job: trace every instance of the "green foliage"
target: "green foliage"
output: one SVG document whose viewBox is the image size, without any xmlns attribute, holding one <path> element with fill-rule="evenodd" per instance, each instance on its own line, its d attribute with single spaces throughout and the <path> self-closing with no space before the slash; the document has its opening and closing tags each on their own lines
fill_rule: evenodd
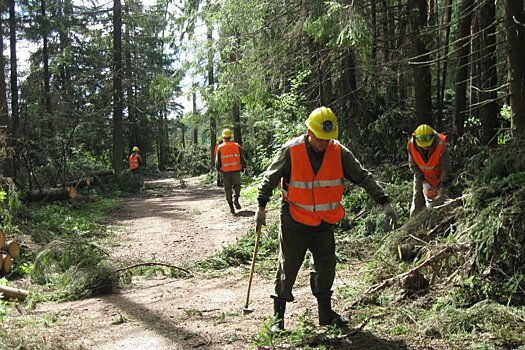
<svg viewBox="0 0 525 350">
<path fill-rule="evenodd" d="M 422 324 L 422 331 L 426 334 L 439 337 L 446 337 L 450 339 L 469 339 L 478 342 L 490 333 L 490 341 L 481 341 L 489 347 L 491 343 L 504 348 L 514 348 L 525 345 L 525 325 L 524 318 L 525 314 L 523 310 L 510 308 L 494 303 L 487 301 L 483 301 L 464 309 L 459 309 L 451 305 L 441 309 L 435 313 L 429 314 Z"/>
<path fill-rule="evenodd" d="M 54 240 L 47 245 L 36 255 L 33 267 L 30 273 L 32 280 L 40 284 L 46 284 L 56 290 L 50 298 L 58 300 L 73 300 L 84 297 L 106 293 L 112 291 L 116 286 L 118 279 L 107 260 L 106 253 L 94 243 L 80 239 L 71 239 L 67 240 Z"/>
<path fill-rule="evenodd" d="M 56 238 L 64 237 L 81 238 L 88 238 L 105 235 L 108 231 L 108 227 L 102 223 L 109 212 L 117 209 L 118 201 L 115 199 L 104 198 L 95 203 L 86 203 L 79 206 L 75 206 L 64 203 L 55 203 L 40 207 L 33 210 L 32 214 L 34 234 L 36 241 L 46 243 Z"/>
</svg>

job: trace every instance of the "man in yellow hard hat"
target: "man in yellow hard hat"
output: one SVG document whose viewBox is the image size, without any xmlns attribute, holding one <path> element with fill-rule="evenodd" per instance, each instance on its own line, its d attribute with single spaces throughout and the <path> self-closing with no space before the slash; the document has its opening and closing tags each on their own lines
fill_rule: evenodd
<svg viewBox="0 0 525 350">
<path fill-rule="evenodd" d="M 216 161 L 216 169 L 222 174 L 225 193 L 231 214 L 235 214 L 235 209 L 241 209 L 241 206 L 239 202 L 241 187 L 241 171 L 246 168 L 246 163 L 241 148 L 239 144 L 231 140 L 232 134 L 230 129 L 224 129 L 222 133 L 223 143 L 218 147 Z"/>
<path fill-rule="evenodd" d="M 344 217 L 345 211 L 341 204 L 344 187 L 344 179 L 363 187 L 378 204 L 383 206 L 387 219 L 393 227 L 396 223 L 397 217 L 384 191 L 373 178 L 370 172 L 364 169 L 350 150 L 337 141 L 338 133 L 338 125 L 336 116 L 330 108 L 320 107 L 311 112 L 306 122 L 308 132 L 285 143 L 266 171 L 259 187 L 258 204 L 255 219 L 257 225 L 266 225 L 266 207 L 276 186 L 281 185 L 281 195 L 282 199 L 279 261 L 275 280 L 274 301 L 274 321 L 271 328 L 272 333 L 284 330 L 284 318 L 286 303 L 294 300 L 292 290 L 298 272 L 308 249 L 313 254 L 314 266 L 310 278 L 311 291 L 317 299 L 319 324 L 344 326 L 349 320 L 333 311 L 331 304 L 332 287 L 335 275 L 336 260 L 334 232 L 334 225 Z"/>
<path fill-rule="evenodd" d="M 446 197 L 446 189 L 449 184 L 450 178 L 451 162 L 445 135 L 438 133 L 430 126 L 426 124 L 421 124 L 415 130 L 409 140 L 407 145 L 409 158 L 409 166 L 414 175 L 413 186 L 413 197 L 410 212 L 411 218 L 425 208 L 430 208 L 437 205 L 443 204 Z"/>
<path fill-rule="evenodd" d="M 132 149 L 132 153 L 129 157 L 129 168 L 133 175 L 137 173 L 139 168 L 143 165 L 143 161 L 141 156 L 139 153 L 140 149 L 136 146 L 135 145 Z"/>
</svg>

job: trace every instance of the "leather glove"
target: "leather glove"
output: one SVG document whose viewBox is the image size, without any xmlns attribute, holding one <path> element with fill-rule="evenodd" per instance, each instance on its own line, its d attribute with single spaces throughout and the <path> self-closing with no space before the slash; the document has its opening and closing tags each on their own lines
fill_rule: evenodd
<svg viewBox="0 0 525 350">
<path fill-rule="evenodd" d="M 266 224 L 266 212 L 265 208 L 259 207 L 258 207 L 254 217 L 255 222 L 257 226 L 265 226 Z"/>
<path fill-rule="evenodd" d="M 447 197 L 446 193 L 446 189 L 444 187 L 440 187 L 437 192 L 437 196 L 435 197 L 433 201 L 433 205 L 438 206 L 444 204 L 445 201 Z"/>
<path fill-rule="evenodd" d="M 387 222 L 390 225 L 391 229 L 395 229 L 395 228 L 397 225 L 397 215 L 394 210 L 390 203 L 385 203 L 383 206 L 384 211 Z"/>
</svg>

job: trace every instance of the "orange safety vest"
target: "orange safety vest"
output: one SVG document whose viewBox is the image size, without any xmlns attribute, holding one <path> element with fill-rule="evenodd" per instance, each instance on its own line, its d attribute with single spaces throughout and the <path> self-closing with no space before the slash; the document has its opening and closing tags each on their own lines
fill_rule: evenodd
<svg viewBox="0 0 525 350">
<path fill-rule="evenodd" d="M 131 154 L 129 157 L 129 169 L 131 170 L 138 169 L 139 167 L 139 161 L 138 159 L 139 155 L 137 154 Z"/>
<path fill-rule="evenodd" d="M 296 221 L 309 226 L 318 226 L 324 221 L 333 225 L 343 219 L 345 212 L 341 204 L 342 196 L 344 190 L 343 173 L 340 142 L 331 139 L 325 152 L 321 167 L 315 175 L 308 156 L 304 137 L 299 137 L 289 149 L 291 158 L 291 175 L 287 190 L 282 188 L 283 199 L 290 204 L 289 209 L 292 218 Z"/>
<path fill-rule="evenodd" d="M 229 141 L 225 141 L 217 148 L 220 150 L 221 162 L 221 168 L 223 172 L 241 171 L 241 164 L 240 149 L 239 145 L 235 142 Z"/>
<path fill-rule="evenodd" d="M 417 149 L 414 141 L 414 137 L 411 137 L 408 142 L 408 148 L 411 155 L 414 161 L 423 174 L 425 179 L 431 186 L 435 187 L 439 185 L 440 181 L 441 172 L 440 157 L 443 150 L 447 146 L 446 140 L 446 136 L 442 134 L 438 133 L 438 143 L 434 151 L 429 158 L 426 163 L 421 154 Z"/>
<path fill-rule="evenodd" d="M 214 162 L 217 162 L 217 154 L 219 146 L 218 142 L 217 144 L 216 142 L 214 149 Z"/>
</svg>

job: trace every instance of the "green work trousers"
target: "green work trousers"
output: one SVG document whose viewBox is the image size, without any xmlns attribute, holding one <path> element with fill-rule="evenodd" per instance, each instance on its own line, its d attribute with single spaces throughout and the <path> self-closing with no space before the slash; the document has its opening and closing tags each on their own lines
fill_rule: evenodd
<svg viewBox="0 0 525 350">
<path fill-rule="evenodd" d="M 228 204 L 233 203 L 233 199 L 238 199 L 240 197 L 241 185 L 241 180 L 240 171 L 234 171 L 230 172 L 222 172 L 223 177 L 223 181 L 226 198 Z M 232 197 L 234 193 L 234 198 Z"/>
<path fill-rule="evenodd" d="M 292 290 L 299 270 L 303 263 L 307 250 L 311 250 L 313 261 L 313 267 L 310 273 L 310 284 L 312 292 L 316 297 L 326 297 L 331 295 L 331 290 L 335 276 L 336 259 L 335 250 L 335 243 L 333 225 L 323 223 L 319 226 L 315 228 L 300 224 L 294 221 L 289 215 L 287 208 L 282 211 L 281 220 L 281 230 L 279 236 L 279 263 L 275 281 L 275 297 L 290 301 L 294 300 Z"/>
</svg>

